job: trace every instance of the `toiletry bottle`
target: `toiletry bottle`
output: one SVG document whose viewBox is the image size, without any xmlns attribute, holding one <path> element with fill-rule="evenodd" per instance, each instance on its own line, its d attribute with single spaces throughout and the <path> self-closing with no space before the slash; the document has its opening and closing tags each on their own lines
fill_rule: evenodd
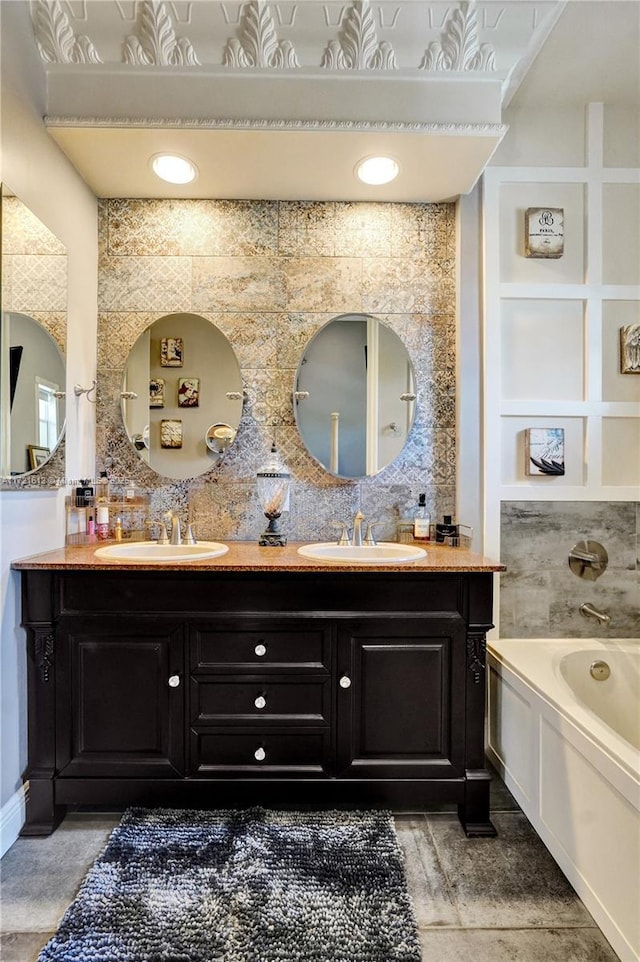
<svg viewBox="0 0 640 962">
<path fill-rule="evenodd" d="M 87 527 L 86 534 L 90 536 L 95 536 L 95 522 L 93 514 L 89 514 L 87 523 Z"/>
<path fill-rule="evenodd" d="M 76 507 L 87 507 L 93 504 L 93 489 L 88 478 L 80 481 L 80 485 L 75 490 L 75 503 Z"/>
<path fill-rule="evenodd" d="M 413 534 L 414 540 L 429 540 L 430 518 L 426 508 L 426 495 L 422 492 L 419 496 L 418 508 L 415 513 Z"/>
<path fill-rule="evenodd" d="M 457 538 L 457 525 L 453 524 L 451 515 L 444 515 L 443 523 L 438 523 L 436 526 L 436 542 L 443 543 L 449 538 Z"/>
<path fill-rule="evenodd" d="M 96 485 L 96 532 L 98 540 L 107 540 L 109 536 L 109 484 L 106 471 L 102 471 Z"/>
<path fill-rule="evenodd" d="M 123 536 L 122 522 L 121 517 L 117 517 L 115 523 L 114 532 L 114 536 L 116 541 L 121 541 Z"/>
</svg>

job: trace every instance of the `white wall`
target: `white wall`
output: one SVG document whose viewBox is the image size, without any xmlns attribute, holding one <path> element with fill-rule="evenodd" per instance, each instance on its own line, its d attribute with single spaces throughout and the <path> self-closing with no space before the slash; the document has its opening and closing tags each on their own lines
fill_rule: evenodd
<svg viewBox="0 0 640 962">
<path fill-rule="evenodd" d="M 46 110 L 44 74 L 32 41 L 28 4 L 17 0 L 0 4 L 2 92 L 0 177 L 67 247 L 69 272 L 67 379 L 67 419 L 66 476 L 71 479 L 93 475 L 94 453 L 94 409 L 85 398 L 73 398 L 73 383 L 90 385 L 95 373 L 95 353 L 97 316 L 97 201 L 46 132 L 42 120 Z M 0 801 L 0 852 L 14 841 L 22 819 L 22 773 L 27 761 L 26 728 L 26 664 L 24 632 L 20 627 L 19 578 L 9 567 L 13 559 L 62 545 L 64 538 L 64 491 L 31 491 L 0 492 L 0 650 L 1 654 Z"/>
</svg>

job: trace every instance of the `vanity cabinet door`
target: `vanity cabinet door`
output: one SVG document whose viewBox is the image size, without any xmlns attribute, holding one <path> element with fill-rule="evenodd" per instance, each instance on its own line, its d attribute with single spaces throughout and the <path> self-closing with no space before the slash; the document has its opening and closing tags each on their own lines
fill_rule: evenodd
<svg viewBox="0 0 640 962">
<path fill-rule="evenodd" d="M 182 625 L 143 619 L 67 618 L 61 621 L 58 635 L 56 728 L 57 732 L 57 764 L 60 777 L 86 776 L 119 777 L 175 777 L 183 774 L 184 742 L 184 651 Z"/>
<path fill-rule="evenodd" d="M 465 623 L 457 614 L 419 618 L 388 617 L 350 621 L 340 627 L 338 646 L 337 708 L 338 776 L 351 778 L 448 779 L 464 776 Z"/>
</svg>

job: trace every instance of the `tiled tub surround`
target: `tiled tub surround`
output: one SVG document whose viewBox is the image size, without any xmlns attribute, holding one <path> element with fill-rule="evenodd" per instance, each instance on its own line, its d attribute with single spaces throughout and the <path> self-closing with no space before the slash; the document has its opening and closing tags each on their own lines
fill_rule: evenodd
<svg viewBox="0 0 640 962">
<path fill-rule="evenodd" d="M 501 559 L 508 569 L 500 577 L 500 637 L 505 638 L 576 638 L 600 637 L 637 638 L 640 633 L 640 560 L 639 556 L 640 504 L 629 502 L 526 502 L 503 502 L 501 516 Z M 573 545 L 584 539 L 596 540 L 606 548 L 609 561 L 605 573 L 595 582 L 577 578 L 568 567 L 568 554 Z M 608 627 L 580 615 L 579 606 L 587 601 L 610 615 L 611 621 Z"/>
<path fill-rule="evenodd" d="M 197 523 L 197 536 L 204 539 L 255 540 L 265 524 L 256 496 L 255 475 L 274 438 L 292 474 L 291 510 L 283 525 L 290 540 L 305 541 L 330 537 L 329 519 L 350 519 L 360 506 L 366 517 L 387 522 L 376 532 L 381 539 L 395 538 L 397 517 L 416 506 L 418 493 L 425 490 L 432 519 L 455 510 L 455 208 L 453 204 L 367 204 L 296 202 L 125 200 L 102 201 L 100 219 L 97 442 L 97 462 L 114 478 L 133 478 L 151 494 L 151 514 L 155 517 L 169 505 Z M 158 317 L 175 312 L 198 313 L 212 322 L 229 338 L 241 367 L 246 400 L 237 439 L 221 464 L 205 476 L 175 483 L 152 472 L 136 457 L 125 435 L 120 410 L 121 379 L 128 352 L 139 334 Z M 307 453 L 295 427 L 292 400 L 295 373 L 304 348 L 311 336 L 335 315 L 355 312 L 371 313 L 388 324 L 406 344 L 416 372 L 418 392 L 416 419 L 408 442 L 399 458 L 375 477 L 357 482 L 342 481 L 329 475 Z M 190 364 L 185 376 L 215 376 Z"/>
</svg>

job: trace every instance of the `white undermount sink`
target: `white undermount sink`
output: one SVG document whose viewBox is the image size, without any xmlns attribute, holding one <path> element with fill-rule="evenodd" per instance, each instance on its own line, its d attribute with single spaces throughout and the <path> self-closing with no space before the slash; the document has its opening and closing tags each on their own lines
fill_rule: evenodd
<svg viewBox="0 0 640 962">
<path fill-rule="evenodd" d="M 305 558 L 333 563 L 351 563 L 371 565 L 380 564 L 390 564 L 414 562 L 426 556 L 426 551 L 419 547 L 400 543 L 388 542 L 382 542 L 375 545 L 341 545 L 334 543 L 321 543 L 305 545 L 298 548 L 298 553 Z"/>
<path fill-rule="evenodd" d="M 142 542 L 119 543 L 101 547 L 94 552 L 96 557 L 101 558 L 124 561 L 159 562 L 185 562 L 218 557 L 228 553 L 229 547 L 222 543 L 205 541 L 194 544 L 160 544 L 154 541 Z"/>
</svg>

